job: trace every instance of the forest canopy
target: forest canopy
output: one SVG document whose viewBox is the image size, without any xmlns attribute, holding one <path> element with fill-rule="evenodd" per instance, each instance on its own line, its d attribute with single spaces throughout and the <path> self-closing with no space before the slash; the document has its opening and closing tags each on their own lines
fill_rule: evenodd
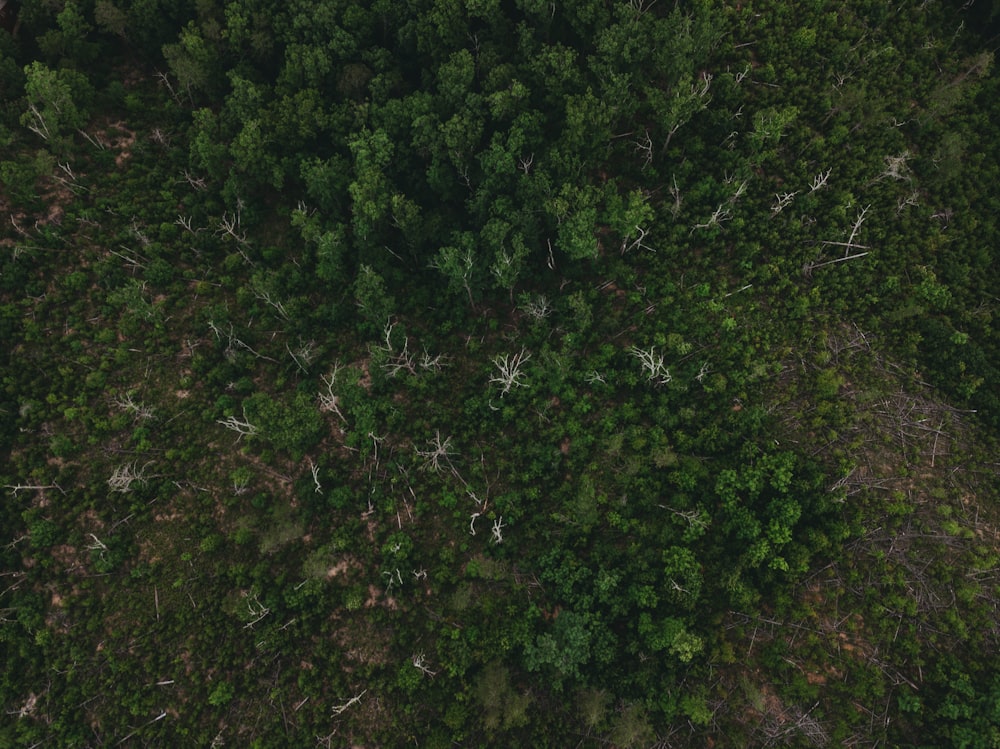
<svg viewBox="0 0 1000 749">
<path fill-rule="evenodd" d="M 1000 78 L 994 61 L 998 3 L 658 0 L 285 0 L 26 0 L 8 5 L 0 41 L 0 463 L 0 746 L 788 746 L 996 747 L 1000 741 L 1000 587 L 1000 329 L 996 326 L 1000 199 Z"/>
</svg>

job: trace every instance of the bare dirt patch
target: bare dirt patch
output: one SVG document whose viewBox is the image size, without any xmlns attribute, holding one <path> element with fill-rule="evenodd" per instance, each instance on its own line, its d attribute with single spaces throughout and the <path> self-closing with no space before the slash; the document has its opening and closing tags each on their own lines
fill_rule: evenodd
<svg viewBox="0 0 1000 749">
<path fill-rule="evenodd" d="M 136 140 L 136 132 L 126 127 L 123 121 L 116 121 L 108 124 L 107 129 L 117 131 L 117 135 L 111 136 L 110 142 L 110 146 L 119 152 L 115 159 L 116 166 L 121 167 L 127 160 L 131 158 L 131 148 L 134 144 Z"/>
<path fill-rule="evenodd" d="M 337 564 L 329 568 L 326 573 L 327 579 L 332 579 L 348 571 L 352 565 L 347 559 L 343 559 Z"/>
</svg>

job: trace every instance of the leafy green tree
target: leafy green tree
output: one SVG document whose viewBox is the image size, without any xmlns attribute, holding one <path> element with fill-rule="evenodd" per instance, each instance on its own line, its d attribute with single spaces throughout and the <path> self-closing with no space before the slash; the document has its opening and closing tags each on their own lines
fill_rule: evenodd
<svg viewBox="0 0 1000 749">
<path fill-rule="evenodd" d="M 525 724 L 528 718 L 527 709 L 531 702 L 531 695 L 518 693 L 511 683 L 509 670 L 501 662 L 493 661 L 485 666 L 478 678 L 475 689 L 475 696 L 479 703 L 483 712 L 483 725 L 490 732 L 501 730 L 509 730 Z"/>
<path fill-rule="evenodd" d="M 754 128 L 748 137 L 751 150 L 761 159 L 765 153 L 765 149 L 768 145 L 775 147 L 781 139 L 786 130 L 799 114 L 799 110 L 794 105 L 780 109 L 770 108 L 757 112 L 753 117 Z"/>
<path fill-rule="evenodd" d="M 646 645 L 655 652 L 666 651 L 677 658 L 681 663 L 687 663 L 704 650 L 704 642 L 702 638 L 690 631 L 684 621 L 675 617 L 666 617 L 660 620 L 654 619 L 653 615 L 644 611 L 639 618 L 639 631 Z"/>
<path fill-rule="evenodd" d="M 66 2 L 56 18 L 58 28 L 49 30 L 38 38 L 38 44 L 44 55 L 49 59 L 55 61 L 65 61 L 82 67 L 93 61 L 98 53 L 98 45 L 86 39 L 92 27 L 85 18 L 81 9 L 75 2 Z"/>
<path fill-rule="evenodd" d="M 689 610 L 694 609 L 700 600 L 703 583 L 701 565 L 694 553 L 686 547 L 675 546 L 663 551 L 664 575 L 667 599 Z"/>
<path fill-rule="evenodd" d="M 21 117 L 21 123 L 47 141 L 55 140 L 67 131 L 82 127 L 87 119 L 87 112 L 78 102 L 85 101 L 89 95 L 90 87 L 85 77 L 76 71 L 68 70 L 53 70 L 37 60 L 25 67 L 25 93 L 28 109 Z"/>
<path fill-rule="evenodd" d="M 390 185 L 386 170 L 393 157 L 393 145 L 387 133 L 380 129 L 373 131 L 363 131 L 348 143 L 354 159 L 354 179 L 348 187 L 352 200 L 353 230 L 356 241 L 368 244 L 373 239 L 378 228 L 384 224 L 390 211 Z"/>
<path fill-rule="evenodd" d="M 594 259 L 598 253 L 598 246 L 596 234 L 598 213 L 597 204 L 599 192 L 591 186 L 578 187 L 568 184 L 564 184 L 557 195 L 551 198 L 545 208 L 555 217 L 557 225 L 557 247 L 572 260 Z"/>
<path fill-rule="evenodd" d="M 225 4 L 225 31 L 227 42 L 232 48 L 248 51 L 260 65 L 276 62 L 275 53 L 278 47 L 278 41 L 274 21 L 282 15 L 276 4 L 267 0 L 237 0 Z"/>
<path fill-rule="evenodd" d="M 317 276 L 322 280 L 328 283 L 334 288 L 342 287 L 347 278 L 347 250 L 346 229 L 342 226 L 337 226 L 332 229 L 321 234 L 316 241 Z"/>
<path fill-rule="evenodd" d="M 475 297 L 479 287 L 479 278 L 481 273 L 472 235 L 467 231 L 456 236 L 457 244 L 439 248 L 432 262 L 432 266 L 438 270 L 447 280 L 449 289 L 454 293 L 465 294 L 471 309 L 475 309 Z"/>
<path fill-rule="evenodd" d="M 568 610 L 560 612 L 550 630 L 538 635 L 533 642 L 526 644 L 524 654 L 525 664 L 530 671 L 545 671 L 553 676 L 557 689 L 567 680 L 576 681 L 581 678 L 581 670 L 591 659 L 591 636 L 587 615 Z"/>
<path fill-rule="evenodd" d="M 498 288 L 505 289 L 508 293 L 508 299 L 513 304 L 515 287 L 523 275 L 529 255 L 529 249 L 521 233 L 515 232 L 510 235 L 509 246 L 504 242 L 494 249 L 494 262 L 490 267 L 490 271 Z"/>
<path fill-rule="evenodd" d="M 261 436 L 279 449 L 299 457 L 314 447 L 322 436 L 323 426 L 323 419 L 313 400 L 306 394 L 298 393 L 290 399 L 277 400 L 265 393 L 257 393 L 246 401 L 244 412 L 247 420 L 256 426 Z"/>
<path fill-rule="evenodd" d="M 208 703 L 213 706 L 219 707 L 223 707 L 229 704 L 235 696 L 235 689 L 231 683 L 227 681 L 221 681 L 213 688 L 208 698 Z"/>
<path fill-rule="evenodd" d="M 325 160 L 314 157 L 305 158 L 300 164 L 300 176 L 303 182 L 309 202 L 319 210 L 335 216 L 348 201 L 349 168 L 345 158 L 335 155 Z"/>
<path fill-rule="evenodd" d="M 438 68 L 437 75 L 437 88 L 440 96 L 446 104 L 456 108 L 461 107 L 466 101 L 467 96 L 471 93 L 472 85 L 476 77 L 475 63 L 471 53 L 463 48 L 454 52 L 445 63 Z"/>
<path fill-rule="evenodd" d="M 370 266 L 366 264 L 361 264 L 354 285 L 354 295 L 356 304 L 363 318 L 368 325 L 368 329 L 373 332 L 380 331 L 395 310 L 395 300 L 388 293 L 385 282 L 381 275 Z"/>
<path fill-rule="evenodd" d="M 201 108 L 193 112 L 189 150 L 191 165 L 215 179 L 220 180 L 225 176 L 228 163 L 228 149 L 222 142 L 221 124 L 217 115 L 207 108 Z"/>
<path fill-rule="evenodd" d="M 272 153 L 260 120 L 256 119 L 247 119 L 229 147 L 234 167 L 253 178 L 259 183 L 268 184 L 272 187 L 280 190 L 284 182 L 284 176 Z"/>
<path fill-rule="evenodd" d="M 617 109 L 617 103 L 608 106 L 608 102 L 603 101 L 589 88 L 586 92 L 567 96 L 565 100 L 565 124 L 559 143 L 560 154 L 564 157 L 572 161 L 595 154 L 608 142 L 611 136 L 611 125 Z"/>
<path fill-rule="evenodd" d="M 182 30 L 176 43 L 164 45 L 163 54 L 169 65 L 171 71 L 177 79 L 181 89 L 191 97 L 195 94 L 210 94 L 217 93 L 221 87 L 219 76 L 222 69 L 220 64 L 219 53 L 214 43 L 208 40 L 196 23 L 192 21 Z"/>
<path fill-rule="evenodd" d="M 612 190 L 607 197 L 605 211 L 610 228 L 621 238 L 620 255 L 634 250 L 645 249 L 652 249 L 646 242 L 646 235 L 649 231 L 654 217 L 654 211 L 647 196 L 638 190 L 634 190 L 623 196 Z"/>
</svg>

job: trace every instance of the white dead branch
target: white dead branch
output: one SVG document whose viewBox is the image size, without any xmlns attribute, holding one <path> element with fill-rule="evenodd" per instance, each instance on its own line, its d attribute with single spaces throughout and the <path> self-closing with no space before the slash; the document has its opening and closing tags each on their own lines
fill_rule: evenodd
<svg viewBox="0 0 1000 749">
<path fill-rule="evenodd" d="M 492 361 L 498 372 L 490 378 L 490 382 L 499 384 L 501 388 L 501 397 L 505 396 L 512 388 L 526 386 L 525 376 L 521 370 L 522 367 L 532 356 L 523 349 L 515 355 L 504 354 L 496 356 Z"/>
<path fill-rule="evenodd" d="M 667 384 L 672 380 L 672 376 L 665 364 L 664 356 L 656 351 L 656 348 L 651 346 L 648 350 L 644 350 L 637 347 L 630 348 L 630 353 L 638 359 L 647 378 L 651 382 L 657 385 Z"/>
<path fill-rule="evenodd" d="M 252 436 L 258 433 L 258 427 L 251 423 L 243 410 L 243 419 L 241 420 L 234 416 L 229 416 L 224 419 L 217 420 L 218 423 L 238 434 L 237 442 L 244 436 Z"/>
</svg>

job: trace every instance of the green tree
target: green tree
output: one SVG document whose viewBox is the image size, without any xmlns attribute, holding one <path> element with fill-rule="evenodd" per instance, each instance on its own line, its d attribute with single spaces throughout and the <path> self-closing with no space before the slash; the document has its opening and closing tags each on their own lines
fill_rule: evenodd
<svg viewBox="0 0 1000 749">
<path fill-rule="evenodd" d="M 455 293 L 465 293 L 471 309 L 475 309 L 475 292 L 478 291 L 480 270 L 479 270 L 473 237 L 470 233 L 466 232 L 456 236 L 457 243 L 439 249 L 432 261 L 432 267 L 436 268 L 447 279 L 449 290 Z"/>
<path fill-rule="evenodd" d="M 178 42 L 163 46 L 163 55 L 182 89 L 191 97 L 196 93 L 215 94 L 220 88 L 219 76 L 222 71 L 217 48 L 211 41 L 207 40 L 193 20 L 181 31 Z"/>
<path fill-rule="evenodd" d="M 509 245 L 504 241 L 494 249 L 494 262 L 490 267 L 490 271 L 498 288 L 505 289 L 508 293 L 509 300 L 513 305 L 514 295 L 514 290 L 525 269 L 526 261 L 529 255 L 529 250 L 520 232 L 515 232 L 510 236 Z"/>
<path fill-rule="evenodd" d="M 55 140 L 66 131 L 82 127 L 87 119 L 87 112 L 78 103 L 86 100 L 90 92 L 90 85 L 82 74 L 71 70 L 52 70 L 42 63 L 36 61 L 25 67 L 25 93 L 28 109 L 21 117 L 21 123 L 47 141 Z"/>
<path fill-rule="evenodd" d="M 569 610 L 560 612 L 549 632 L 540 633 L 534 641 L 527 644 L 524 652 L 525 664 L 531 671 L 545 671 L 553 677 L 555 687 L 560 688 L 567 679 L 574 682 L 581 678 L 581 670 L 591 659 L 591 634 L 586 615 Z"/>
<path fill-rule="evenodd" d="M 98 45 L 86 39 L 92 27 L 86 20 L 79 6 L 74 2 L 66 2 L 56 18 L 58 28 L 49 30 L 39 37 L 38 42 L 40 48 L 49 60 L 68 62 L 82 66 L 92 61 L 98 55 Z"/>
<path fill-rule="evenodd" d="M 385 281 L 380 274 L 367 264 L 361 264 L 354 285 L 354 293 L 355 301 L 363 319 L 367 322 L 369 331 L 374 332 L 380 331 L 395 310 L 395 300 L 388 293 Z"/>
<path fill-rule="evenodd" d="M 385 222 L 390 211 L 391 186 L 385 170 L 392 160 L 394 148 L 390 137 L 383 129 L 372 131 L 364 130 L 353 138 L 349 144 L 354 160 L 354 179 L 348 187 L 352 202 L 353 230 L 356 240 L 366 243 Z"/>
<path fill-rule="evenodd" d="M 488 731 L 507 730 L 523 725 L 527 722 L 527 708 L 531 702 L 531 695 L 518 693 L 510 682 L 510 671 L 496 660 L 486 666 L 478 678 L 475 689 L 475 695 L 483 711 L 483 724 Z"/>
<path fill-rule="evenodd" d="M 589 186 L 578 187 L 570 184 L 564 184 L 557 195 L 550 199 L 545 208 L 555 217 L 557 225 L 557 248 L 574 260 L 594 259 L 598 253 L 598 245 L 596 233 L 598 215 L 597 204 L 599 196 L 597 189 Z"/>
<path fill-rule="evenodd" d="M 701 564 L 693 552 L 685 547 L 673 546 L 663 552 L 664 574 L 667 599 L 689 610 L 693 609 L 700 601 L 703 582 Z"/>
<path fill-rule="evenodd" d="M 276 399 L 265 393 L 257 393 L 247 400 L 245 407 L 245 418 L 257 427 L 261 436 L 279 449 L 290 452 L 294 456 L 300 456 L 316 445 L 322 435 L 324 422 L 321 415 L 312 398 L 303 393 L 298 393 L 290 399 Z"/>
<path fill-rule="evenodd" d="M 654 619 L 653 615 L 648 612 L 643 612 L 639 618 L 639 631 L 646 645 L 655 652 L 666 651 L 677 658 L 681 663 L 688 663 L 697 655 L 702 652 L 704 645 L 703 639 L 691 632 L 683 620 L 673 617 L 666 617 L 660 620 Z"/>
</svg>

